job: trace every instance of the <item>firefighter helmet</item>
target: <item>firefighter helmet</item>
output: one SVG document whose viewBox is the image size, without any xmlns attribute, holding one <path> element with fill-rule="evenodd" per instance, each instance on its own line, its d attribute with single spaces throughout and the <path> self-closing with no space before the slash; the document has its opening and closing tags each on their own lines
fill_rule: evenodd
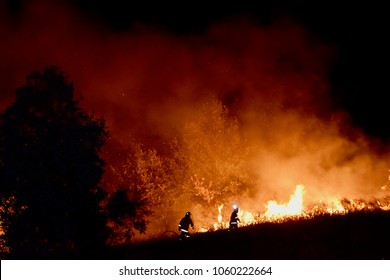
<svg viewBox="0 0 390 280">
<path fill-rule="evenodd" d="M 191 212 L 187 211 L 189 212 L 186 212 L 185 216 L 190 216 L 191 214 Z"/>
</svg>

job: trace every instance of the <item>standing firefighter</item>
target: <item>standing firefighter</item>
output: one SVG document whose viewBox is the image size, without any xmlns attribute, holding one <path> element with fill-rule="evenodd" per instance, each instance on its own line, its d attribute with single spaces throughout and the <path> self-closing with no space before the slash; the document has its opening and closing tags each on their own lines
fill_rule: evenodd
<svg viewBox="0 0 390 280">
<path fill-rule="evenodd" d="M 240 222 L 240 220 L 237 214 L 239 209 L 238 209 L 237 205 L 234 205 L 233 207 L 234 209 L 231 215 L 230 220 L 229 229 L 230 231 L 234 231 L 238 229 L 238 222 Z"/>
<path fill-rule="evenodd" d="M 194 229 L 194 225 L 192 220 L 191 218 L 191 214 L 190 212 L 186 212 L 185 216 L 181 219 L 178 226 L 178 230 L 180 231 L 180 240 L 184 240 L 189 238 L 190 237 L 189 230 L 189 226 L 191 226 L 193 230 Z"/>
</svg>

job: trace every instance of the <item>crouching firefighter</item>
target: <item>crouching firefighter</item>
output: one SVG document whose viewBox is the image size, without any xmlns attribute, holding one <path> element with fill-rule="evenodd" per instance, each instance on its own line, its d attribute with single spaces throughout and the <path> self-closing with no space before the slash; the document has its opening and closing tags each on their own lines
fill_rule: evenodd
<svg viewBox="0 0 390 280">
<path fill-rule="evenodd" d="M 194 225 L 192 220 L 191 218 L 191 214 L 190 212 L 186 212 L 185 216 L 180 220 L 178 227 L 178 229 L 180 233 L 180 240 L 185 240 L 189 238 L 190 237 L 189 230 L 190 225 L 194 230 Z"/>
<path fill-rule="evenodd" d="M 233 208 L 234 209 L 231 215 L 230 220 L 229 227 L 229 231 L 234 231 L 238 229 L 238 224 L 240 221 L 240 220 L 238 216 L 238 209 L 237 205 L 234 205 Z"/>
</svg>

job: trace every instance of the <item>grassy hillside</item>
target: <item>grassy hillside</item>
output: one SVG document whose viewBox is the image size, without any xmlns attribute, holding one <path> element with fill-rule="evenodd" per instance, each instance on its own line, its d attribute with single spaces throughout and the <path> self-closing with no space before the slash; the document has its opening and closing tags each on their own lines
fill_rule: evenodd
<svg viewBox="0 0 390 280">
<path fill-rule="evenodd" d="M 310 220 L 290 221 L 279 224 L 268 223 L 239 228 L 239 231 L 234 234 L 225 230 L 214 232 L 194 234 L 188 242 L 182 242 L 175 238 L 170 238 L 135 244 L 130 246 L 118 247 L 109 251 L 103 258 L 114 259 L 220 259 L 360 259 L 390 259 L 390 212 L 381 212 L 362 212 L 339 216 L 322 216 Z"/>
</svg>

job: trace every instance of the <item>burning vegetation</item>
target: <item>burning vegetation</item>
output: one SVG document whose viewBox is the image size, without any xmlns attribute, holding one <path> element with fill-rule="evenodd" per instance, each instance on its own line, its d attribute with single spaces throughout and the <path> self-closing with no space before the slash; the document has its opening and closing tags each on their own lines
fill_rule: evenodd
<svg viewBox="0 0 390 280">
<path fill-rule="evenodd" d="M 147 229 L 141 236 L 135 232 L 132 237 L 136 240 L 162 237 L 164 233 L 175 230 L 178 221 L 185 211 L 192 211 L 197 232 L 205 232 L 229 228 L 229 219 L 233 204 L 238 203 L 239 209 L 240 226 L 269 222 L 283 222 L 293 219 L 308 219 L 323 215 L 342 215 L 359 211 L 389 210 L 390 202 L 386 178 L 376 175 L 377 171 L 386 175 L 386 161 L 381 161 L 369 148 L 366 141 L 357 142 L 350 140 L 340 133 L 336 134 L 335 126 L 329 124 L 327 132 L 312 127 L 314 120 L 308 120 L 306 125 L 298 117 L 282 119 L 296 128 L 284 131 L 273 128 L 263 130 L 274 138 L 280 137 L 287 138 L 286 143 L 268 143 L 268 145 L 280 145 L 279 149 L 271 150 L 266 146 L 268 142 L 261 139 L 257 142 L 249 138 L 247 132 L 240 127 L 241 121 L 229 112 L 228 107 L 216 100 L 202 104 L 185 122 L 174 138 L 158 136 L 150 146 L 135 143 L 133 152 L 126 152 L 127 158 L 121 165 L 111 166 L 112 176 L 119 178 L 120 185 L 135 197 L 139 194 L 149 212 L 146 218 Z M 304 183 L 289 186 L 297 178 Z M 303 133 L 303 126 L 309 126 L 310 130 Z M 326 125 L 317 119 L 318 124 Z M 315 161 L 319 165 L 310 165 Z"/>
</svg>

